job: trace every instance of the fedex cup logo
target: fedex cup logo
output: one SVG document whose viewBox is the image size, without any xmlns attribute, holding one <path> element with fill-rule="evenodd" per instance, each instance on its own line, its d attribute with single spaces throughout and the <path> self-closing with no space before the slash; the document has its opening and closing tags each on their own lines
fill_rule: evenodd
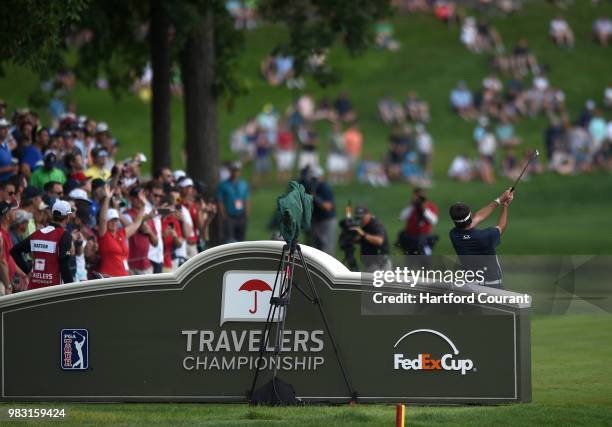
<svg viewBox="0 0 612 427">
<path fill-rule="evenodd" d="M 276 276 L 276 272 L 264 271 L 229 271 L 224 274 L 222 292 L 221 325 L 227 321 L 265 322 L 269 311 L 270 305 L 269 301 L 272 295 Z M 276 315 L 273 321 L 279 321 L 282 315 L 281 309 L 277 309 Z M 279 296 L 281 276 L 279 276 L 277 287 L 274 296 Z"/>
<path fill-rule="evenodd" d="M 415 334 L 424 333 L 432 334 L 439 337 L 449 345 L 451 351 L 438 357 L 434 357 L 429 353 L 417 353 L 415 358 L 401 353 L 395 353 L 393 361 L 394 370 L 421 371 L 431 372 L 440 371 L 460 371 L 463 376 L 468 372 L 475 371 L 474 364 L 471 359 L 463 358 L 459 356 L 459 350 L 455 344 L 445 335 L 438 331 L 430 329 L 416 329 L 405 334 L 395 342 L 394 348 L 397 349 L 399 344 L 408 337 Z"/>
</svg>

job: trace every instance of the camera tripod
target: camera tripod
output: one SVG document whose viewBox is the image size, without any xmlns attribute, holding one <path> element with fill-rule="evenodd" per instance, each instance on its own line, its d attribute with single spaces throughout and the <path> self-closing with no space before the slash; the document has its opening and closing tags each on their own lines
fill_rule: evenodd
<svg viewBox="0 0 612 427">
<path fill-rule="evenodd" d="M 309 271 L 299 244 L 295 238 L 291 243 L 287 243 L 283 246 L 276 274 L 266 322 L 264 327 L 262 340 L 259 349 L 259 356 L 256 363 L 256 369 L 248 396 L 250 403 L 254 403 L 255 388 L 262 368 L 261 364 L 264 353 L 267 349 L 274 322 L 276 321 L 276 327 L 274 335 L 273 357 L 278 358 L 281 352 L 287 313 L 291 300 L 292 289 L 294 288 L 310 302 L 316 305 L 324 324 L 325 330 L 330 339 L 333 350 L 347 390 L 352 401 L 356 401 L 357 397 L 351 386 L 345 369 L 339 356 L 337 344 L 328 323 L 327 317 Z M 295 398 L 289 398 L 280 395 L 278 388 L 278 380 L 277 376 L 278 360 L 273 367 L 271 384 L 275 395 L 274 403 L 281 404 L 295 404 Z M 294 275 L 296 264 L 296 257 L 305 273 L 310 293 L 307 292 L 294 282 Z M 279 289 L 278 296 L 274 296 L 278 285 Z"/>
</svg>

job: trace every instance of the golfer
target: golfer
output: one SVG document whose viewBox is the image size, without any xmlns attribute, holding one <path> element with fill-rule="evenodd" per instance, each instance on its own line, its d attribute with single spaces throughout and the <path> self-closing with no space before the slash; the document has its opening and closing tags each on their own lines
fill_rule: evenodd
<svg viewBox="0 0 612 427">
<path fill-rule="evenodd" d="M 482 270 L 484 277 L 484 283 L 478 283 L 483 285 L 502 289 L 502 273 L 496 253 L 496 247 L 500 244 L 502 235 L 507 225 L 508 207 L 513 199 L 513 192 L 509 188 L 497 198 L 474 214 L 466 204 L 459 202 L 452 205 L 449 211 L 451 218 L 456 226 L 450 230 L 449 237 L 464 269 L 474 271 Z M 478 225 L 489 217 L 501 205 L 501 212 L 496 226 L 477 230 Z"/>
</svg>

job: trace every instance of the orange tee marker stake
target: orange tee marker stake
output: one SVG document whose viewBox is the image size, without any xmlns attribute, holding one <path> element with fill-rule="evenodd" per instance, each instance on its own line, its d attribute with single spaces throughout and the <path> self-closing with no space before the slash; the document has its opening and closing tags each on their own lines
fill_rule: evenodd
<svg viewBox="0 0 612 427">
<path fill-rule="evenodd" d="M 405 425 L 405 405 L 403 404 L 397 404 L 396 407 L 396 427 L 404 427 Z"/>
</svg>

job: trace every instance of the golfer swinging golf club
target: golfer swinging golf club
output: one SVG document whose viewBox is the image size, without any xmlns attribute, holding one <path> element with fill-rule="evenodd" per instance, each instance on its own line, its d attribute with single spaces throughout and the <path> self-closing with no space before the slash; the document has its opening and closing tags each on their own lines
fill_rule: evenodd
<svg viewBox="0 0 612 427">
<path fill-rule="evenodd" d="M 475 272 L 481 270 L 484 276 L 484 283 L 478 283 L 483 285 L 502 289 L 502 274 L 495 248 L 500 244 L 502 235 L 507 225 L 508 207 L 513 199 L 515 189 L 531 163 L 540 155 L 536 149 L 533 155 L 524 166 L 522 172 L 511 187 L 486 206 L 479 210 L 473 215 L 470 209 L 466 204 L 459 202 L 452 205 L 449 211 L 451 217 L 455 225 L 450 231 L 449 236 L 455 250 L 465 270 Z M 497 226 L 483 229 L 475 228 L 490 216 L 498 206 L 502 206 Z"/>
<path fill-rule="evenodd" d="M 502 235 L 507 225 L 508 207 L 512 200 L 514 195 L 512 188 L 505 191 L 497 198 L 473 214 L 466 204 L 459 202 L 452 205 L 449 212 L 455 226 L 449 233 L 450 239 L 462 265 L 465 270 L 475 272 L 481 270 L 484 276 L 484 282 L 477 283 L 488 286 L 502 289 L 502 273 L 497 257 L 495 248 L 500 244 Z M 487 219 L 500 205 L 501 211 L 496 226 L 477 230 L 478 225 Z"/>
</svg>

